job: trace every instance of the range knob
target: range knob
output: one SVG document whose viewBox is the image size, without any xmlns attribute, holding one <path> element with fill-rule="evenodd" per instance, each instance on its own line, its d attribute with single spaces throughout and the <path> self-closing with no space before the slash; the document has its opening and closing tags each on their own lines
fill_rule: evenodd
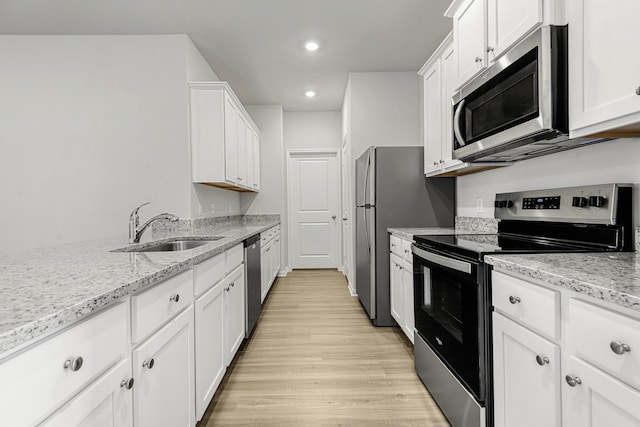
<svg viewBox="0 0 640 427">
<path fill-rule="evenodd" d="M 573 197 L 572 202 L 572 206 L 574 207 L 578 207 L 582 208 L 587 206 L 588 202 L 588 199 L 585 197 Z"/>
<path fill-rule="evenodd" d="M 589 206 L 594 207 L 603 207 L 606 203 L 606 198 L 603 196 L 590 196 L 589 199 Z"/>
</svg>

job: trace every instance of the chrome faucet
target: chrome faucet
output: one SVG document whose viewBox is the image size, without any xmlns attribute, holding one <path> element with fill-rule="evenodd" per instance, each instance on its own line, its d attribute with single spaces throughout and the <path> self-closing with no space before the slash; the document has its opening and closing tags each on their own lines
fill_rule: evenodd
<svg viewBox="0 0 640 427">
<path fill-rule="evenodd" d="M 150 204 L 150 202 L 147 202 L 137 207 L 131 212 L 129 220 L 129 244 L 139 243 L 141 237 L 145 230 L 154 222 L 161 219 L 165 219 L 174 222 L 178 221 L 180 219 L 177 216 L 169 213 L 162 213 L 153 217 L 147 221 L 141 226 L 139 228 L 139 217 L 138 212 L 140 208 L 146 205 Z"/>
</svg>

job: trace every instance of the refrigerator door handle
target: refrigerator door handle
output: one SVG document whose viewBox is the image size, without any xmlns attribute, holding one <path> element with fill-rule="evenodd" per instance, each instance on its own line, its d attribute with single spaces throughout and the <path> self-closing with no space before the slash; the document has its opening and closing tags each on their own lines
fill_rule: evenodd
<svg viewBox="0 0 640 427">
<path fill-rule="evenodd" d="M 362 209 L 363 214 L 364 218 L 365 228 L 365 236 L 367 247 L 369 258 L 370 260 L 371 256 L 371 251 L 369 235 L 369 228 L 367 214 L 367 209 Z"/>
<path fill-rule="evenodd" d="M 371 162 L 370 155 L 367 158 L 367 162 L 365 171 L 363 187 L 363 198 L 362 205 L 367 206 L 365 205 L 369 205 L 367 198 L 367 189 L 369 182 L 370 162 Z"/>
</svg>

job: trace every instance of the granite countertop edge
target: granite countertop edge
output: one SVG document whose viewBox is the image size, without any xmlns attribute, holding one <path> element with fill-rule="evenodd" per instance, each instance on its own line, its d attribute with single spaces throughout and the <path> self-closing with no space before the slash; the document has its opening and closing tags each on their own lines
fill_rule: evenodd
<svg viewBox="0 0 640 427">
<path fill-rule="evenodd" d="M 580 278 L 581 272 L 576 269 L 564 266 L 553 272 L 553 267 L 536 265 L 539 261 L 537 255 L 491 255 L 485 257 L 485 261 L 496 269 L 517 274 L 524 277 L 534 279 L 556 287 L 567 289 L 593 298 L 635 311 L 640 313 L 640 283 L 633 283 L 633 279 L 627 277 L 617 280 L 609 279 L 608 284 L 595 282 L 607 280 L 603 278 L 599 280 L 596 275 L 592 280 Z M 610 258 L 612 253 L 593 253 L 588 255 L 592 264 L 589 266 L 596 270 L 601 266 L 609 265 L 614 261 Z M 622 256 L 616 255 L 617 260 L 630 268 L 638 262 L 640 258 L 634 253 L 626 253 Z M 556 257 L 563 256 L 557 253 Z"/>
<path fill-rule="evenodd" d="M 187 270 L 197 264 L 221 253 L 251 237 L 279 224 L 281 221 L 273 221 L 266 224 L 246 226 L 236 226 L 221 230 L 212 230 L 211 232 L 185 233 L 169 236 L 139 245 L 140 249 L 157 243 L 177 238 L 193 237 L 204 240 L 209 236 L 224 234 L 231 234 L 230 238 L 220 239 L 189 251 L 180 251 L 178 259 L 157 270 L 123 283 L 115 280 L 111 289 L 37 318 L 26 322 L 7 331 L 0 333 L 0 357 L 11 354 L 31 344 L 34 339 L 48 335 L 62 329 L 66 326 L 107 307 L 127 297 Z M 129 252 L 121 252 L 128 256 L 135 256 L 143 253 Z M 111 251 L 118 252 L 126 247 L 120 245 Z M 75 289 L 67 289 L 67 293 L 72 294 Z M 185 260 L 183 255 L 189 255 Z M 19 312 L 20 307 L 14 309 Z"/>
</svg>

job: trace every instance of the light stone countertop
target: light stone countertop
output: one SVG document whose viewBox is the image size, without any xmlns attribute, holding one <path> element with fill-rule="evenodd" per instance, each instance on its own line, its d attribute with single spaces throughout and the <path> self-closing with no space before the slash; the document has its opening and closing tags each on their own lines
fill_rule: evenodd
<svg viewBox="0 0 640 427">
<path fill-rule="evenodd" d="M 640 312 L 640 255 L 636 252 L 617 252 L 613 253 L 536 254 L 490 255 L 485 257 L 485 261 L 498 269 L 508 272 L 512 272 L 553 285 L 568 289 L 605 301 Z"/>
<path fill-rule="evenodd" d="M 455 229 L 450 227 L 427 227 L 423 228 L 388 228 L 387 231 L 392 234 L 397 235 L 407 240 L 413 240 L 413 235 L 442 235 L 455 234 Z"/>
<path fill-rule="evenodd" d="M 30 250 L 8 255 L 0 255 L 0 331 L 0 355 L 22 346 L 35 338 L 49 333 L 117 301 L 189 268 L 198 263 L 237 245 L 249 237 L 280 223 L 279 221 L 266 221 L 260 225 L 236 225 L 226 229 L 212 228 L 176 235 L 171 237 L 194 237 L 202 239 L 214 236 L 224 236 L 224 238 L 190 250 L 171 252 L 110 252 L 127 246 L 127 237 L 122 237 L 72 244 L 58 247 Z M 150 246 L 149 242 L 140 246 Z"/>
</svg>

